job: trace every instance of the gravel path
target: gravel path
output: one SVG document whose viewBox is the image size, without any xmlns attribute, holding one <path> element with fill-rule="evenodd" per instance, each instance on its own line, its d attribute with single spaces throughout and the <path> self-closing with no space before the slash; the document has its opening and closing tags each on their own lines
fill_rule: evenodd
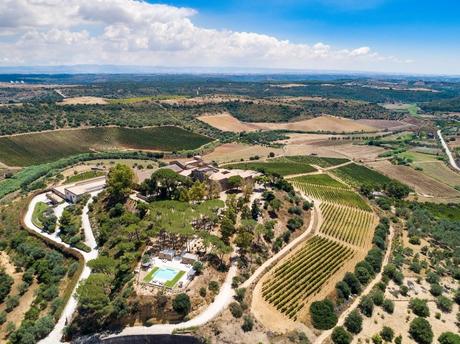
<svg viewBox="0 0 460 344">
<path fill-rule="evenodd" d="M 52 234 L 44 232 L 33 224 L 32 217 L 35 206 L 38 202 L 48 202 L 46 195 L 45 193 L 35 196 L 29 204 L 24 220 L 25 225 L 30 229 L 38 233 L 42 236 L 52 240 L 64 246 L 79 252 L 84 256 L 85 266 L 80 276 L 77 284 L 73 291 L 71 296 L 63 311 L 60 318 L 54 328 L 46 338 L 42 339 L 39 343 L 46 344 L 51 344 L 60 343 L 66 323 L 70 320 L 77 307 L 77 301 L 75 297 L 76 289 L 81 281 L 88 278 L 92 270 L 85 264 L 90 260 L 95 259 L 98 255 L 98 251 L 96 247 L 96 243 L 90 224 L 88 213 L 88 206 L 92 201 L 92 196 L 83 209 L 82 220 L 82 225 L 85 235 L 85 243 L 91 248 L 91 252 L 84 252 L 73 247 L 63 242 L 61 238 L 57 235 L 58 231 Z M 64 208 L 70 204 L 64 203 L 55 207 L 55 213 L 59 219 L 62 214 Z M 93 196 L 99 192 L 95 192 L 90 195 Z"/>
<path fill-rule="evenodd" d="M 446 153 L 448 157 L 449 161 L 451 165 L 455 170 L 460 171 L 460 167 L 457 164 L 450 150 L 443 137 L 442 138 L 441 130 L 439 130 L 438 129 L 437 134 Z"/>
</svg>

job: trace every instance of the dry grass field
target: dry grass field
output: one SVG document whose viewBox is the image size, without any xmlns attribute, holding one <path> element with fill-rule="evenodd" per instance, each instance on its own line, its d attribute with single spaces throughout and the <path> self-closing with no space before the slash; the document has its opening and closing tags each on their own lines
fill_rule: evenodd
<svg viewBox="0 0 460 344">
<path fill-rule="evenodd" d="M 444 162 L 440 161 L 430 161 L 425 162 L 418 162 L 413 165 L 423 168 L 422 172 L 428 176 L 448 185 L 454 187 L 460 185 L 460 174 L 453 171 L 453 170 L 446 166 Z"/>
<path fill-rule="evenodd" d="M 393 120 L 382 120 L 364 119 L 360 119 L 356 121 L 356 122 L 372 127 L 377 128 L 380 130 L 399 130 L 408 129 L 414 126 L 412 124 L 401 121 Z"/>
<path fill-rule="evenodd" d="M 325 115 L 310 119 L 293 122 L 273 123 L 264 122 L 250 123 L 242 122 L 228 113 L 223 113 L 219 114 L 208 114 L 198 117 L 198 119 L 218 129 L 225 131 L 236 132 L 262 130 L 290 130 L 297 131 L 320 132 L 334 132 L 339 133 L 362 132 L 373 132 L 377 130 L 377 128 L 361 123 L 358 121 L 348 119 Z"/>
<path fill-rule="evenodd" d="M 370 162 L 368 165 L 388 176 L 406 184 L 415 190 L 415 192 L 422 196 L 440 198 L 460 198 L 460 192 L 447 185 L 427 176 L 427 175 L 408 166 L 394 165 L 388 161 L 384 160 L 382 161 Z"/>
<path fill-rule="evenodd" d="M 86 97 L 80 97 L 66 98 L 61 102 L 60 102 L 56 104 L 63 105 L 104 105 L 109 103 L 106 99 L 98 97 L 84 96 Z"/>
<path fill-rule="evenodd" d="M 273 148 L 261 146 L 253 146 L 244 144 L 234 143 L 227 143 L 217 147 L 211 152 L 203 156 L 204 160 L 209 162 L 214 161 L 219 163 L 236 162 L 242 159 L 247 160 L 252 156 L 258 155 L 263 158 L 268 156 L 269 152 L 273 152 L 277 155 L 281 155 L 283 152 L 283 150 L 278 148 Z"/>
</svg>

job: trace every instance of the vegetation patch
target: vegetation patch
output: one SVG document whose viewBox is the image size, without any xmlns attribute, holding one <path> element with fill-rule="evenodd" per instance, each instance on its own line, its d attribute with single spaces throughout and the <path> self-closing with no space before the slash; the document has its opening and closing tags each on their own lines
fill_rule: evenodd
<svg viewBox="0 0 460 344">
<path fill-rule="evenodd" d="M 316 185 L 332 187 L 344 189 L 348 189 L 350 188 L 346 185 L 329 176 L 328 174 L 311 174 L 313 175 L 300 176 L 293 179 L 293 181 L 300 183 L 304 183 Z"/>
<path fill-rule="evenodd" d="M 42 202 L 38 202 L 35 206 L 32 216 L 32 221 L 35 226 L 39 228 L 43 228 L 43 220 L 44 220 L 43 216 L 46 211 L 47 211 L 48 207 L 47 203 Z"/>
<path fill-rule="evenodd" d="M 333 170 L 333 173 L 350 184 L 356 187 L 360 187 L 362 185 L 366 185 L 372 188 L 381 189 L 383 188 L 385 184 L 392 182 L 392 180 L 386 176 L 380 173 L 370 169 L 364 166 L 352 163 L 338 168 Z"/>
<path fill-rule="evenodd" d="M 95 171 L 91 170 L 93 171 L 86 171 L 66 178 L 66 183 L 73 183 L 89 179 L 94 178 L 101 176 L 103 176 L 105 173 L 101 171 Z"/>
<path fill-rule="evenodd" d="M 26 166 L 54 161 L 72 155 L 89 152 L 96 150 L 133 149 L 167 151 L 174 151 L 195 149 L 211 141 L 208 137 L 176 127 L 168 126 L 164 127 L 141 128 L 137 129 L 113 127 L 66 130 L 20 135 L 0 138 L 0 161 L 11 166 Z"/>
<path fill-rule="evenodd" d="M 259 171 L 265 174 L 277 174 L 282 176 L 291 175 L 314 172 L 316 169 L 308 164 L 295 162 L 284 158 L 280 158 L 262 162 L 246 162 L 228 165 L 223 167 L 234 169 L 252 170 Z"/>
</svg>

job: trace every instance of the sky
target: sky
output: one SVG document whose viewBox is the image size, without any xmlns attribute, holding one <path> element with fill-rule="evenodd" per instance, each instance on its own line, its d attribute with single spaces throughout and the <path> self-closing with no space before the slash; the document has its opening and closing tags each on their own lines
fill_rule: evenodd
<svg viewBox="0 0 460 344">
<path fill-rule="evenodd" d="M 164 67 L 196 67 L 244 69 L 275 69 L 384 72 L 391 73 L 460 75 L 460 1 L 454 0 L 235 0 L 165 0 L 161 2 L 130 0 L 0 0 L 0 66 L 40 66 L 85 64 L 155 66 Z"/>
</svg>

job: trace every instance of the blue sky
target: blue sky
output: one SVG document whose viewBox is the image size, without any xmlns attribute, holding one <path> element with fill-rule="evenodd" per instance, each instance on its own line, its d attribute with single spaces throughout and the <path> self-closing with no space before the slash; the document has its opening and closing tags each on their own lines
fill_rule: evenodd
<svg viewBox="0 0 460 344">
<path fill-rule="evenodd" d="M 282 39 L 288 39 L 296 43 L 320 41 L 341 48 L 352 46 L 369 46 L 380 53 L 414 60 L 415 64 L 420 65 L 420 72 L 427 66 L 427 74 L 431 66 L 438 71 L 437 65 L 444 62 L 448 64 L 460 64 L 460 10 L 460 1 L 453 0 L 321 0 L 253 0 L 214 1 L 196 0 L 173 0 L 164 2 L 176 6 L 183 6 L 195 8 L 198 12 L 194 19 L 195 23 L 206 27 L 263 33 L 272 35 Z"/>
<path fill-rule="evenodd" d="M 64 1 L 0 0 L 0 66 L 99 64 L 174 67 L 205 67 L 210 69 L 245 70 L 258 68 L 312 70 L 357 71 L 460 75 L 460 1 L 426 0 L 237 0 L 230 1 L 178 0 L 151 1 L 137 0 L 68 0 Z"/>
</svg>

